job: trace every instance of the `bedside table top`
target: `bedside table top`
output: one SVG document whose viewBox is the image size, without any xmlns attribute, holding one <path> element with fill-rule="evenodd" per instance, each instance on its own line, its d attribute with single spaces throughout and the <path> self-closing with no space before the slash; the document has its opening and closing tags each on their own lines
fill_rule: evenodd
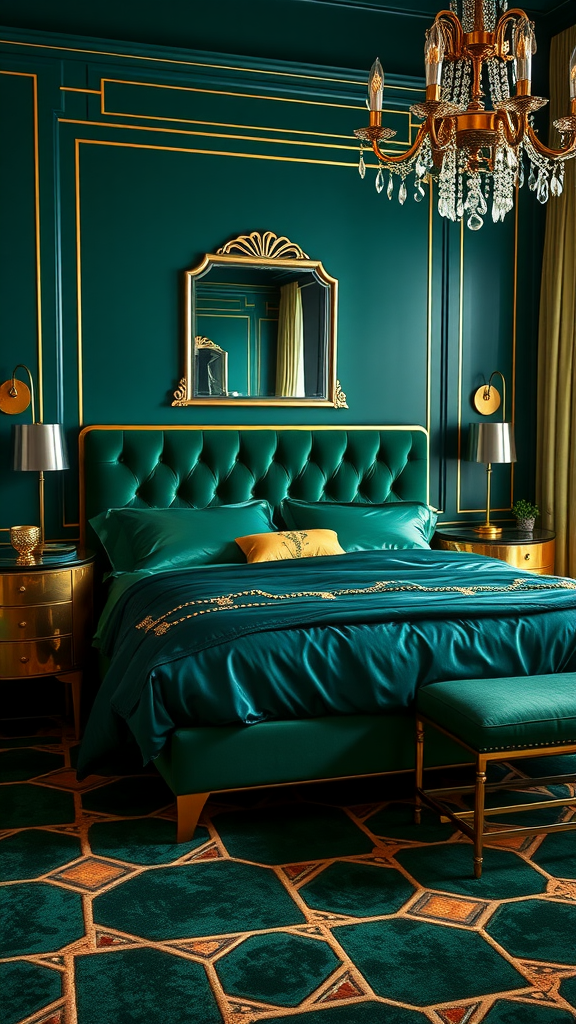
<svg viewBox="0 0 576 1024">
<path fill-rule="evenodd" d="M 538 528 L 528 532 L 520 531 L 512 527 L 504 527 L 501 534 L 495 537 L 486 537 L 471 527 L 464 526 L 449 526 L 437 528 L 434 536 L 440 539 L 482 544 L 483 545 L 527 545 L 547 542 L 555 539 L 555 532 Z"/>
<path fill-rule="evenodd" d="M 75 544 L 61 544 L 50 546 L 43 553 L 41 557 L 36 556 L 34 564 L 17 564 L 18 554 L 10 544 L 0 543 L 0 573 L 15 572 L 33 572 L 38 570 L 72 568 L 92 561 L 95 556 L 93 551 L 80 547 Z"/>
</svg>

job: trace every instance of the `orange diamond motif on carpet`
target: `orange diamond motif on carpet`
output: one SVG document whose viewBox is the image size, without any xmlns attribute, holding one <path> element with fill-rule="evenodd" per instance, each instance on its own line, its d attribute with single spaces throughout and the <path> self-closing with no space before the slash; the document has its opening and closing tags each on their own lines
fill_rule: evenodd
<svg viewBox="0 0 576 1024">
<path fill-rule="evenodd" d="M 411 908 L 410 913 L 416 916 L 438 920 L 457 922 L 463 924 L 472 925 L 477 919 L 485 908 L 487 904 L 480 901 L 475 901 L 427 893 Z"/>
<path fill-rule="evenodd" d="M 445 1024 L 467 1024 L 475 1010 L 480 1004 L 475 1002 L 473 1005 L 453 1007 L 435 1011 Z"/>
<path fill-rule="evenodd" d="M 88 858 L 70 867 L 50 876 L 54 881 L 62 881 L 90 891 L 94 891 L 123 876 L 130 873 L 130 869 L 94 858 Z"/>
<path fill-rule="evenodd" d="M 326 991 L 318 1001 L 321 1003 L 330 1002 L 348 999 L 360 996 L 365 994 L 355 981 L 351 977 L 349 972 L 339 977 L 338 981 Z"/>
</svg>

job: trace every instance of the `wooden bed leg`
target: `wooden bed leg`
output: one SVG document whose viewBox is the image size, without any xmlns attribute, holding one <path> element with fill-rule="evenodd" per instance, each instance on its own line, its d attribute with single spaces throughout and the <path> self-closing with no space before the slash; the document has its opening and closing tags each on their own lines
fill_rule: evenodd
<svg viewBox="0 0 576 1024">
<path fill-rule="evenodd" d="M 208 793 L 200 793 L 177 796 L 177 843 L 187 842 L 191 840 L 193 836 L 201 813 L 210 794 Z"/>
</svg>

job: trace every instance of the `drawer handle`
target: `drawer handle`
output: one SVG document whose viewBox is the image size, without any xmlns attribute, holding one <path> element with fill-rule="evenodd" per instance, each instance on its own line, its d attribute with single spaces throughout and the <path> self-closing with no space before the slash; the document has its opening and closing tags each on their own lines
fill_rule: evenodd
<svg viewBox="0 0 576 1024">
<path fill-rule="evenodd" d="M 524 555 L 525 560 L 530 560 L 531 556 L 530 553 L 528 553 Z"/>
<path fill-rule="evenodd" d="M 24 628 L 27 626 L 27 622 L 25 621 L 23 621 L 18 624 L 20 628 Z"/>
<path fill-rule="evenodd" d="M 26 587 L 24 585 L 19 587 L 19 591 L 23 593 L 24 592 L 26 591 Z"/>
<path fill-rule="evenodd" d="M 22 656 L 20 659 L 21 663 L 27 663 L 29 660 L 28 656 Z"/>
</svg>

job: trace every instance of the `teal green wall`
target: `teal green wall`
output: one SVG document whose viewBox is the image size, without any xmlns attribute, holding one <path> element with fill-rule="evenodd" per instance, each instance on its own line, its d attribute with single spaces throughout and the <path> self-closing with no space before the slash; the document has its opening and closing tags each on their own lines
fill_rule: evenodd
<svg viewBox="0 0 576 1024">
<path fill-rule="evenodd" d="M 242 423 L 425 424 L 431 431 L 431 499 L 449 521 L 483 506 L 485 481 L 484 468 L 459 462 L 467 423 L 476 417 L 469 403 L 470 394 L 496 366 L 506 374 L 514 401 L 520 460 L 515 473 L 515 494 L 531 495 L 533 477 L 536 327 L 542 220 L 532 197 L 521 196 L 519 217 L 496 227 L 489 223 L 476 235 L 441 220 L 428 203 L 414 204 L 411 189 L 404 207 L 375 192 L 373 167 L 362 182 L 357 173 L 357 150 L 350 132 L 365 121 L 365 71 L 309 65 L 309 40 L 289 63 L 195 51 L 172 50 L 4 29 L 0 51 L 0 375 L 6 380 L 16 362 L 28 363 L 39 383 L 44 419 L 65 422 L 73 468 L 47 479 L 47 536 L 76 537 L 78 532 L 76 441 L 79 425 L 91 423 Z M 287 234 L 340 281 L 338 375 L 348 400 L 348 410 L 170 407 L 183 366 L 183 271 L 233 236 L 255 229 Z M 0 415 L 0 528 L 36 518 L 36 474 L 14 473 L 10 467 L 10 422 L 29 418 Z M 421 79 L 389 76 L 385 104 L 401 145 L 410 138 L 408 107 L 423 89 Z M 494 506 L 510 514 L 511 470 L 503 466 L 494 472 Z M 404 19 L 407 34 L 397 37 L 396 56 L 415 28 L 411 19 Z M 517 342 L 514 350 L 514 280 L 517 284 Z"/>
</svg>

